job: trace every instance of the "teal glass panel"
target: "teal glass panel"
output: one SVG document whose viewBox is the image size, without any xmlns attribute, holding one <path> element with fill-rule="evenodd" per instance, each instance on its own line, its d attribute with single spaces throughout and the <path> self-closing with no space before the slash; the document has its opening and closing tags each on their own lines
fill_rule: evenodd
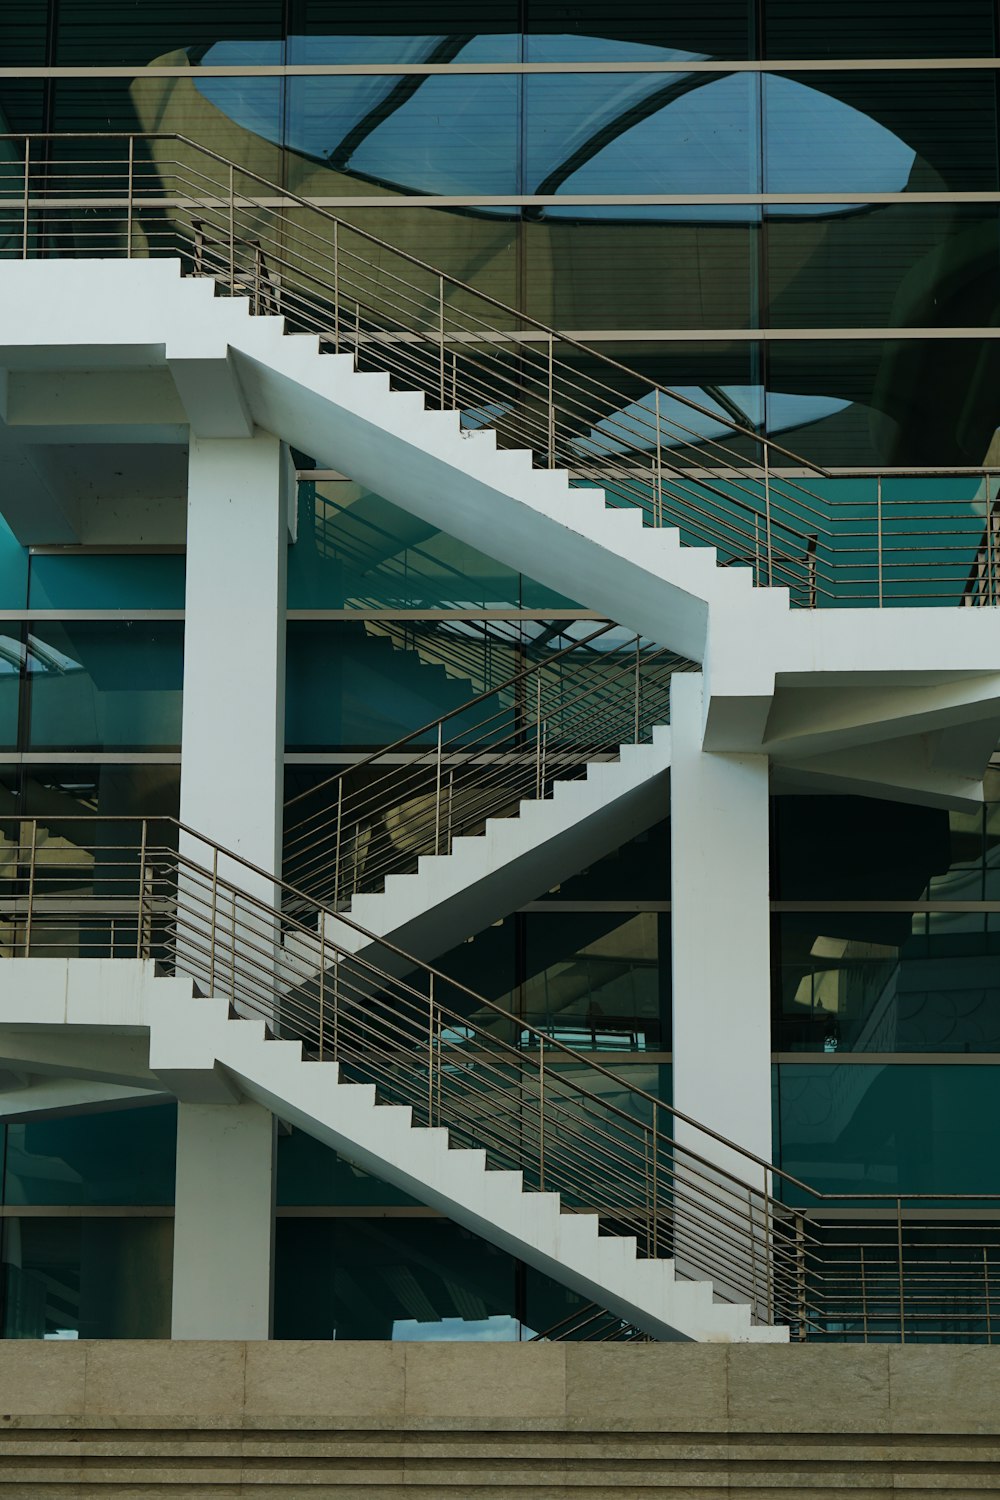
<svg viewBox="0 0 1000 1500">
<path fill-rule="evenodd" d="M 15 749 L 18 743 L 19 711 L 22 683 L 22 668 L 24 656 L 24 627 L 17 622 L 1 622 L 0 627 L 0 748 Z"/>
<path fill-rule="evenodd" d="M 95 622 L 35 623 L 30 642 L 29 676 L 31 705 L 30 743 L 33 748 L 71 748 L 168 749 L 179 747 L 181 722 L 183 627 L 180 622 L 129 621 L 125 622 Z"/>
<path fill-rule="evenodd" d="M 669 914 L 650 912 L 631 913 L 590 911 L 582 913 L 527 913 L 524 920 L 525 977 L 520 988 L 522 1012 L 528 1023 L 575 1050 L 633 1053 L 670 1047 L 670 971 Z"/>
<path fill-rule="evenodd" d="M 288 609 L 347 608 L 454 609 L 521 608 L 521 576 L 358 486 L 342 482 L 308 481 L 299 485 L 299 531 L 288 557 Z"/>
<path fill-rule="evenodd" d="M 169 1218 L 79 1218 L 11 1217 L 3 1222 L 3 1337 L 17 1339 L 155 1339 L 170 1337 L 173 1223 Z"/>
<path fill-rule="evenodd" d="M 0 515 L 0 610 L 15 610 L 24 608 L 27 603 L 28 551 L 17 540 L 4 519 Z"/>
<path fill-rule="evenodd" d="M 346 1161 L 334 1151 L 300 1130 L 294 1128 L 289 1134 L 279 1136 L 277 1146 L 276 1202 L 280 1206 L 417 1206 L 417 1200 Z"/>
<path fill-rule="evenodd" d="M 1000 915 L 980 912 L 839 912 L 783 914 L 776 918 L 772 966 L 780 1004 L 773 1041 L 776 1050 L 888 1053 L 1000 1053 Z"/>
<path fill-rule="evenodd" d="M 52 1205 L 64 1206 L 131 1205 L 169 1206 L 174 1200 L 176 1106 L 165 1104 L 7 1125 L 4 1197 L 5 1207 Z"/>
<path fill-rule="evenodd" d="M 762 8 L 766 56 L 773 58 L 944 58 L 988 57 L 994 55 L 996 42 L 996 12 L 994 0 L 958 0 L 945 7 L 936 0 L 881 0 L 878 5 L 834 6 L 795 0 L 764 0 Z"/>
<path fill-rule="evenodd" d="M 445 623 L 388 630 L 385 622 L 290 621 L 287 632 L 286 681 L 286 746 L 299 751 L 343 747 L 377 748 L 388 745 L 464 705 L 521 669 L 509 647 L 493 647 L 472 629 Z M 456 713 L 447 726 L 452 740 L 467 731 L 479 741 L 491 709 L 486 702 L 464 714 Z M 511 730 L 511 709 L 498 699 L 498 734 L 505 737 Z M 436 727 L 415 744 L 436 742 Z"/>
<path fill-rule="evenodd" d="M 823 1192 L 848 1197 L 852 1194 L 1000 1194 L 1000 1164 L 994 1146 L 998 1068 L 988 1065 L 912 1064 L 844 1064 L 780 1064 L 779 1069 L 779 1106 L 776 1119 L 778 1163 L 785 1171 Z"/>
<path fill-rule="evenodd" d="M 668 5 L 650 4 L 648 0 L 633 0 L 613 8 L 602 0 L 586 0 L 568 5 L 565 0 L 528 0 L 526 15 L 526 59 L 533 62 L 667 61 L 707 58 L 752 58 L 755 34 L 754 7 L 748 0 L 682 0 Z"/>
<path fill-rule="evenodd" d="M 515 1260 L 445 1219 L 300 1219 L 279 1217 L 276 1228 L 275 1337 L 279 1339 L 336 1339 L 412 1341 L 516 1341 L 522 1332 L 515 1301 Z"/>
<path fill-rule="evenodd" d="M 36 556 L 31 559 L 29 604 L 32 609 L 184 609 L 185 558 L 181 555 L 159 554 L 155 555 L 52 555 Z"/>
</svg>

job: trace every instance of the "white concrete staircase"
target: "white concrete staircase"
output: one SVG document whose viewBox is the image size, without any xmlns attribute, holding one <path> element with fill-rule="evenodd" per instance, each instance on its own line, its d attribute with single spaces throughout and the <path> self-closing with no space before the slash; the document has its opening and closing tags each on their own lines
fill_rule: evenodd
<svg viewBox="0 0 1000 1500">
<path fill-rule="evenodd" d="M 585 778 L 556 782 L 550 799 L 522 799 L 517 816 L 488 818 L 482 835 L 456 837 L 450 854 L 421 856 L 415 873 L 387 876 L 383 891 L 355 895 L 345 913 L 357 927 L 327 917 L 327 935 L 345 950 L 392 968 L 391 955 L 375 941 L 381 937 L 416 957 L 429 960 L 617 848 L 667 815 L 671 742 L 669 726 L 655 727 L 651 744 L 621 746 L 619 760 L 590 762 Z"/>
<path fill-rule="evenodd" d="M 321 353 L 317 335 L 286 334 L 282 317 L 251 316 L 247 299 L 218 296 L 211 278 L 182 279 L 178 260 L 6 261 L 0 284 L 0 366 L 17 371 L 27 359 L 35 367 L 131 369 L 136 403 L 141 399 L 140 369 L 169 367 L 194 434 L 205 437 L 247 435 L 255 424 L 432 525 L 694 661 L 704 656 L 710 606 L 724 600 L 761 626 L 789 612 L 787 589 L 754 589 L 748 568 L 718 568 L 713 548 L 681 546 L 677 530 L 646 528 L 638 508 L 607 508 L 602 490 L 573 487 L 565 471 L 536 469 L 527 450 L 498 450 L 492 431 L 463 431 L 459 411 L 426 410 L 423 393 L 392 390 L 387 373 L 356 373 L 350 356 Z"/>
<path fill-rule="evenodd" d="M 415 1127 L 410 1107 L 377 1103 L 374 1085 L 342 1082 L 336 1064 L 303 1061 L 300 1042 L 269 1040 L 262 1021 L 232 1020 L 226 1000 L 179 1000 L 173 995 L 161 1002 L 154 997 L 149 1015 L 151 1072 L 182 1095 L 197 1091 L 200 1078 L 215 1088 L 220 1068 L 242 1093 L 388 1183 L 406 1192 L 482 1237 L 660 1339 L 688 1339 L 700 1341 L 784 1342 L 787 1329 L 752 1326 L 748 1303 L 715 1302 L 710 1282 L 676 1278 L 673 1260 L 639 1258 L 635 1238 L 600 1234 L 596 1214 L 563 1211 L 559 1194 L 525 1190 L 521 1172 L 489 1170 L 484 1150 L 452 1148 L 447 1129 Z"/>
</svg>

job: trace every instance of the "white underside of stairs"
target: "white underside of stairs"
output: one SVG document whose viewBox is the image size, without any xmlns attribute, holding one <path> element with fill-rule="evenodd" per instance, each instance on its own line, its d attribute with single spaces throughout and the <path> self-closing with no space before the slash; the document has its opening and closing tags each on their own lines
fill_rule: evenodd
<svg viewBox="0 0 1000 1500">
<path fill-rule="evenodd" d="M 561 1212 L 557 1194 L 525 1192 L 520 1172 L 487 1170 L 484 1151 L 450 1148 L 446 1130 L 413 1127 L 409 1108 L 376 1104 L 373 1086 L 339 1082 L 335 1064 L 303 1062 L 298 1042 L 266 1040 L 262 1021 L 231 1020 L 226 1000 L 194 998 L 188 981 L 158 978 L 152 964 L 126 960 L 115 961 L 26 959 L 4 961 L 5 983 L 0 999 L 0 1027 L 27 1027 L 36 1032 L 64 1028 L 89 1036 L 149 1033 L 149 1071 L 166 1087 L 188 1097 L 218 1097 L 221 1075 L 240 1091 L 388 1183 L 403 1190 L 501 1248 L 659 1338 L 719 1342 L 785 1342 L 785 1328 L 752 1327 L 748 1305 L 715 1302 L 710 1282 L 676 1279 L 672 1260 L 640 1260 L 633 1239 L 599 1235 L 595 1214 Z"/>
<path fill-rule="evenodd" d="M 418 958 L 431 959 L 625 843 L 666 816 L 668 808 L 667 778 L 670 762 L 670 728 L 655 727 L 651 744 L 621 746 L 619 761 L 591 762 L 585 778 L 555 783 L 551 799 L 523 799 L 517 816 L 488 819 L 482 835 L 456 837 L 451 854 L 421 856 L 416 873 L 388 876 L 383 892 L 356 895 L 346 913 L 364 932 L 328 917 L 325 934 L 341 947 L 385 967 L 388 956 L 369 936 L 384 938 Z"/>
</svg>

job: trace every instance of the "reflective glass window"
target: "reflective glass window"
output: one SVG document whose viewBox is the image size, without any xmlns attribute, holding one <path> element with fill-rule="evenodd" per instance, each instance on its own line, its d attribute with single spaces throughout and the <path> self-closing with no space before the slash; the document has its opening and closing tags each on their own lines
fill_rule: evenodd
<svg viewBox="0 0 1000 1500">
<path fill-rule="evenodd" d="M 947 811 L 860 797 L 814 797 L 785 795 L 772 799 L 772 897 L 787 901 L 915 901 L 927 899 L 932 879 L 948 871 L 954 855 Z"/>
<path fill-rule="evenodd" d="M 569 193 L 606 194 L 649 193 L 727 194 L 759 192 L 759 114 L 757 77 L 749 73 L 724 76 L 679 73 L 650 75 L 560 74 L 529 76 L 525 83 L 526 152 L 525 163 L 526 191 L 542 194 Z"/>
<path fill-rule="evenodd" d="M 768 320 L 773 327 L 994 326 L 1000 319 L 1000 219 L 996 205 L 940 203 L 769 205 L 764 214 L 767 227 Z"/>
<path fill-rule="evenodd" d="M 669 1047 L 670 1022 L 669 914 L 649 912 L 630 913 L 590 911 L 583 913 L 528 913 L 525 918 L 524 973 L 520 996 L 522 1013 L 528 1022 L 568 1046 L 587 1051 L 632 1053 Z"/>
<path fill-rule="evenodd" d="M 294 63 L 442 63 L 473 60 L 487 62 L 517 61 L 519 54 L 519 10 L 513 0 L 488 0 L 469 11 L 446 4 L 414 6 L 397 1 L 374 8 L 360 0 L 292 0 L 288 60 Z"/>
<path fill-rule="evenodd" d="M 97 7 L 88 0 L 59 0 L 57 34 L 57 63 L 92 66 L 139 65 L 156 62 L 181 64 L 199 61 L 205 51 L 221 38 L 234 37 L 248 43 L 282 38 L 282 0 L 214 0 L 208 6 L 187 0 L 159 0 L 155 3 L 136 4 L 134 0 L 102 0 Z"/>
<path fill-rule="evenodd" d="M 772 962 L 777 1006 L 773 1043 L 777 1050 L 888 1053 L 1000 1052 L 1000 917 L 982 912 L 848 912 L 784 913 L 776 918 Z"/>
<path fill-rule="evenodd" d="M 773 58 L 857 58 L 964 57 L 989 56 L 995 53 L 997 20 L 994 0 L 958 0 L 944 7 L 938 0 L 879 0 L 879 4 L 831 5 L 810 0 L 763 0 L 762 6 L 767 56 Z"/>
<path fill-rule="evenodd" d="M 183 625 L 179 622 L 90 622 L 36 623 L 29 637 L 30 741 L 32 748 L 68 748 L 171 749 L 180 745 L 182 679 Z"/>
<path fill-rule="evenodd" d="M 765 75 L 764 84 L 765 191 L 777 193 L 855 193 L 919 191 L 988 191 L 997 189 L 997 108 L 994 79 L 990 70 L 922 72 L 912 69 L 895 72 L 860 70 Z"/>
<path fill-rule="evenodd" d="M 982 465 L 996 429 L 995 392 L 1000 375 L 1000 341 L 971 339 L 771 340 L 768 346 L 769 425 L 793 451 L 820 465 L 849 467 Z M 775 427 L 777 412 L 787 412 L 793 418 Z"/>
<path fill-rule="evenodd" d="M 756 206 L 568 205 L 532 209 L 524 230 L 525 309 L 541 321 L 566 330 L 616 329 L 752 328 L 758 321 L 758 270 L 759 210 Z"/>
<path fill-rule="evenodd" d="M 3 1337 L 25 1339 L 149 1339 L 170 1337 L 173 1225 L 171 1218 L 11 1217 L 3 1220 Z"/>
<path fill-rule="evenodd" d="M 701 58 L 741 58 L 753 56 L 753 5 L 747 0 L 672 0 L 668 3 L 653 3 L 649 0 L 632 0 L 615 8 L 593 1 L 527 0 L 526 55 L 529 61 L 665 61 Z"/>
<path fill-rule="evenodd" d="M 289 1133 L 280 1135 L 277 1144 L 276 1200 L 279 1206 L 357 1206 L 378 1205 L 417 1206 L 417 1200 L 348 1162 L 331 1149 L 299 1129 L 292 1129 Z"/>
<path fill-rule="evenodd" d="M 775 1120 L 777 1160 L 783 1169 L 821 1191 L 832 1193 L 934 1193 L 955 1194 L 1000 1193 L 1000 1167 L 993 1143 L 998 1069 L 989 1065 L 907 1064 L 780 1064 Z"/>
<path fill-rule="evenodd" d="M 172 1103 L 7 1125 L 4 1196 L 5 1206 L 74 1205 L 171 1205 L 174 1200 L 176 1109 Z"/>
<path fill-rule="evenodd" d="M 281 1339 L 340 1339 L 414 1341 L 517 1341 L 522 1333 L 515 1302 L 515 1260 L 446 1219 L 388 1219 L 364 1220 L 279 1218 L 277 1222 L 275 1276 L 275 1337 Z"/>
<path fill-rule="evenodd" d="M 184 563 L 183 555 L 65 555 L 35 555 L 31 560 L 29 607 L 43 609 L 184 609 Z"/>
</svg>

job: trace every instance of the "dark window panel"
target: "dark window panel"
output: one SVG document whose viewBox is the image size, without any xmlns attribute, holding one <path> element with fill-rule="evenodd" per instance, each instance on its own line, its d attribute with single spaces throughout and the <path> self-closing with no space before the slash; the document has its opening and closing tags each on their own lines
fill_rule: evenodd
<svg viewBox="0 0 1000 1500">
<path fill-rule="evenodd" d="M 48 0 L 6 0 L 0 11 L 0 54 L 6 67 L 44 66 L 46 60 L 47 25 L 49 6 Z"/>
<path fill-rule="evenodd" d="M 992 327 L 1000 321 L 1000 214 L 994 204 L 891 204 L 769 208 L 767 212 L 768 320 L 772 327 Z"/>
<path fill-rule="evenodd" d="M 172 749 L 180 745 L 182 679 L 183 625 L 179 622 L 107 622 L 37 623 L 28 648 L 31 705 L 30 744 L 33 749 Z"/>
<path fill-rule="evenodd" d="M 772 58 L 850 58 L 969 57 L 994 55 L 996 43 L 996 0 L 959 0 L 944 6 L 937 0 L 880 0 L 877 5 L 861 0 L 833 5 L 812 0 L 763 0 L 766 55 Z"/>
<path fill-rule="evenodd" d="M 137 3 L 133 0 L 102 0 L 98 8 L 89 0 L 60 0 L 58 11 L 57 63 L 90 66 L 113 65 L 133 66 L 146 64 L 175 51 L 188 51 L 195 60 L 215 42 L 234 37 L 246 42 L 280 41 L 282 34 L 282 0 L 214 0 L 208 5 L 172 0 Z M 280 54 L 266 60 L 281 62 Z"/>
<path fill-rule="evenodd" d="M 676 52 L 706 57 L 743 58 L 754 56 L 754 6 L 747 0 L 632 0 L 616 7 L 590 0 L 527 0 L 526 49 L 530 61 L 596 61 L 667 57 Z"/>
</svg>

